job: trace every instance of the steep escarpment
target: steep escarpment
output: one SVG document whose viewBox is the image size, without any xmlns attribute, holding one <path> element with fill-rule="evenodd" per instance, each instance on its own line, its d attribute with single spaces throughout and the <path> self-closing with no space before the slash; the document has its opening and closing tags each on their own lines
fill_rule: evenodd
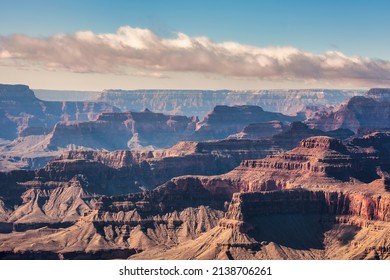
<svg viewBox="0 0 390 280">
<path fill-rule="evenodd" d="M 388 249 L 390 244 L 384 236 L 388 236 L 390 228 L 388 224 L 390 216 L 389 214 L 390 196 L 385 193 L 372 194 L 356 191 L 305 190 L 298 190 L 278 191 L 258 193 L 238 193 L 234 194 L 228 210 L 224 218 L 215 229 L 218 234 L 214 238 L 220 238 L 227 235 L 232 236 L 232 231 L 242 239 L 247 240 L 247 243 L 228 242 L 227 246 L 221 246 L 221 242 L 207 245 L 235 259 L 386 259 L 390 258 Z M 204 240 L 208 233 L 193 242 Z M 198 246 L 205 246 L 203 242 Z M 367 235 L 367 231 L 372 233 Z"/>
<path fill-rule="evenodd" d="M 26 232 L 18 232 L 11 235 L 0 235 L 0 239 L 2 243 L 0 258 L 27 258 L 26 252 L 44 259 L 50 258 L 59 259 L 111 259 L 126 258 L 141 251 L 153 248 L 167 249 L 188 240 L 193 239 L 216 226 L 219 219 L 223 217 L 223 212 L 201 206 L 197 208 L 188 208 L 181 211 L 174 211 L 170 213 L 145 216 L 134 211 L 124 212 L 118 214 L 109 212 L 102 212 L 94 211 L 82 218 L 75 224 L 64 229 L 48 228 L 42 228 L 28 231 L 29 240 L 26 240 Z M 31 247 L 31 240 L 35 241 Z"/>
<path fill-rule="evenodd" d="M 390 221 L 390 196 L 384 192 L 375 194 L 346 190 L 333 191 L 324 189 L 307 189 L 289 190 L 265 192 L 239 193 L 235 193 L 232 198 L 228 211 L 225 217 L 228 219 L 250 222 L 251 219 L 255 219 L 259 216 L 268 215 L 293 214 L 314 214 L 335 216 L 342 215 L 350 215 L 362 218 L 368 220 Z"/>
<path fill-rule="evenodd" d="M 389 241 L 390 227 L 388 223 L 390 218 L 390 195 L 382 190 L 375 190 L 372 194 L 362 189 L 345 189 L 341 188 L 332 190 L 325 188 L 299 189 L 278 191 L 239 193 L 234 193 L 224 218 L 220 219 L 218 225 L 195 239 L 186 241 L 163 252 L 157 249 L 152 248 L 141 253 L 131 256 L 132 259 L 277 259 L 389 259 Z"/>
</svg>

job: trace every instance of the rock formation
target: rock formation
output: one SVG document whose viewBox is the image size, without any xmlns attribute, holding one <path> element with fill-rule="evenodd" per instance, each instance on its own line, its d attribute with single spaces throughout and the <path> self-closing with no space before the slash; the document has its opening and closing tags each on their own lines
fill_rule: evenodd
<svg viewBox="0 0 390 280">
<path fill-rule="evenodd" d="M 355 132 L 363 133 L 373 132 L 377 130 L 386 130 L 390 129 L 390 98 L 387 97 L 388 89 L 373 89 L 368 92 L 366 96 L 359 96 L 353 97 L 337 109 L 322 116 L 307 121 L 311 127 L 327 131 L 342 128 L 350 129 Z"/>
<path fill-rule="evenodd" d="M 244 127 L 244 129 L 239 133 L 228 136 L 228 139 L 258 139 L 271 137 L 282 132 L 286 128 L 284 124 L 280 121 L 269 121 L 271 122 L 260 123 L 256 123 L 250 124 Z"/>
<path fill-rule="evenodd" d="M 302 139 L 314 136 L 327 136 L 339 139 L 340 140 L 344 140 L 354 135 L 352 131 L 348 129 L 338 129 L 331 131 L 324 131 L 317 129 L 310 129 L 305 123 L 299 122 L 293 122 L 281 132 L 273 136 L 272 139 L 277 146 L 282 147 L 287 150 L 295 147 Z"/>
<path fill-rule="evenodd" d="M 195 127 L 194 119 L 183 116 L 170 115 L 166 115 L 159 113 L 154 113 L 148 110 L 141 112 L 113 113 L 103 113 L 97 117 L 96 121 L 64 123 L 58 123 L 55 127 L 50 142 L 50 146 L 57 147 L 62 147 L 70 145 L 83 146 L 88 148 L 114 150 L 144 147 L 150 146 L 160 148 L 168 147 L 183 139 L 193 131 Z"/>
<path fill-rule="evenodd" d="M 43 101 L 36 98 L 33 92 L 28 86 L 22 85 L 12 85 L 0 84 L 0 123 L 1 127 L 0 137 L 9 140 L 15 139 L 19 135 L 23 136 L 39 134 L 43 134 L 50 130 L 57 122 L 61 121 L 84 120 L 89 120 L 94 119 L 100 112 L 117 112 L 120 110 L 106 103 L 88 102 L 57 102 Z"/>
<path fill-rule="evenodd" d="M 240 132 L 248 125 L 254 123 L 273 121 L 289 122 L 302 120 L 300 116 L 293 117 L 277 113 L 264 111 L 261 107 L 245 105 L 241 106 L 216 106 L 202 121 L 197 124 L 195 132 L 191 135 L 190 139 L 195 140 L 223 139 L 232 134 Z"/>
</svg>

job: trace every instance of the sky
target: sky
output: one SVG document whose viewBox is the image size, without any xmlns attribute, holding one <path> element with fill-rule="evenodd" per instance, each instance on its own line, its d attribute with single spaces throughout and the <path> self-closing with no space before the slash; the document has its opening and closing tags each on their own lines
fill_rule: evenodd
<svg viewBox="0 0 390 280">
<path fill-rule="evenodd" d="M 234 1 L 224 0 L 204 1 L 148 0 L 136 1 L 70 0 L 44 1 L 0 0 L 0 83 L 22 83 L 34 88 L 77 90 L 101 90 L 111 88 L 131 89 L 152 88 L 177 89 L 255 89 L 288 88 L 365 88 L 390 86 L 390 1 L 360 0 L 346 1 L 270 1 Z"/>
</svg>

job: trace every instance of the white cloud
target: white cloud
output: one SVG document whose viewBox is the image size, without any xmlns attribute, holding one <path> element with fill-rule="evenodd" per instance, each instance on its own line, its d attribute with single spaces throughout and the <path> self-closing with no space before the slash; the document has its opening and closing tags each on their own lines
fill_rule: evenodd
<svg viewBox="0 0 390 280">
<path fill-rule="evenodd" d="M 124 26 L 118 29 L 116 33 L 96 34 L 90 31 L 82 31 L 72 34 L 59 34 L 45 38 L 36 38 L 20 35 L 4 36 L 0 37 L 0 63 L 3 59 L 39 65 L 50 70 L 64 70 L 72 72 L 91 73 L 104 73 L 125 74 L 127 67 L 139 69 L 138 75 L 148 75 L 158 77 L 164 77 L 163 71 L 195 72 L 235 77 L 253 77 L 266 80 L 274 80 L 323 81 L 327 82 L 340 81 L 352 82 L 358 85 L 390 85 L 390 62 L 385 60 L 373 59 L 362 57 L 350 57 L 340 52 L 330 51 L 323 54 L 314 54 L 290 46 L 261 48 L 232 42 L 215 43 L 206 37 L 190 37 L 182 33 L 178 33 L 175 38 L 161 38 L 148 29 L 135 28 Z"/>
</svg>

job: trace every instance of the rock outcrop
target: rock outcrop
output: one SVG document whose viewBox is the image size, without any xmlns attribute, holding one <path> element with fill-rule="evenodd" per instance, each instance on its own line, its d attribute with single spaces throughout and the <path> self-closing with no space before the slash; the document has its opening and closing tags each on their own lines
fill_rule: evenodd
<svg viewBox="0 0 390 280">
<path fill-rule="evenodd" d="M 352 97 L 349 101 L 343 104 L 337 109 L 318 118 L 308 120 L 308 123 L 311 127 L 320 129 L 325 131 L 334 130 L 340 128 L 344 128 L 349 129 L 355 132 L 364 133 L 373 132 L 377 130 L 386 130 L 390 129 L 390 98 L 384 97 L 387 96 L 386 90 L 375 89 L 368 92 L 368 93 L 365 97 L 361 96 Z"/>
<path fill-rule="evenodd" d="M 302 120 L 301 116 L 295 116 L 295 117 L 284 115 L 280 113 L 276 113 L 264 111 L 261 107 L 245 105 L 239 106 L 231 106 L 233 107 L 217 105 L 201 122 L 197 123 L 195 132 L 191 135 L 190 139 L 195 140 L 223 139 L 229 136 L 229 135 L 241 132 L 247 125 L 254 123 L 274 121 L 286 122 L 290 122 Z"/>
<path fill-rule="evenodd" d="M 255 139 L 268 138 L 273 136 L 282 132 L 287 127 L 280 121 L 269 121 L 271 122 L 259 123 L 254 123 L 244 127 L 244 129 L 239 133 L 228 136 L 228 139 Z"/>
<path fill-rule="evenodd" d="M 54 147 L 64 147 L 72 145 L 97 149 L 102 149 L 113 150 L 146 147 L 150 146 L 157 148 L 169 147 L 189 135 L 194 130 L 196 119 L 190 118 L 184 116 L 166 115 L 159 113 L 154 113 L 148 110 L 141 112 L 113 113 L 103 113 L 98 116 L 96 120 L 85 122 L 64 122 L 56 124 L 51 137 L 49 146 Z"/>
</svg>

